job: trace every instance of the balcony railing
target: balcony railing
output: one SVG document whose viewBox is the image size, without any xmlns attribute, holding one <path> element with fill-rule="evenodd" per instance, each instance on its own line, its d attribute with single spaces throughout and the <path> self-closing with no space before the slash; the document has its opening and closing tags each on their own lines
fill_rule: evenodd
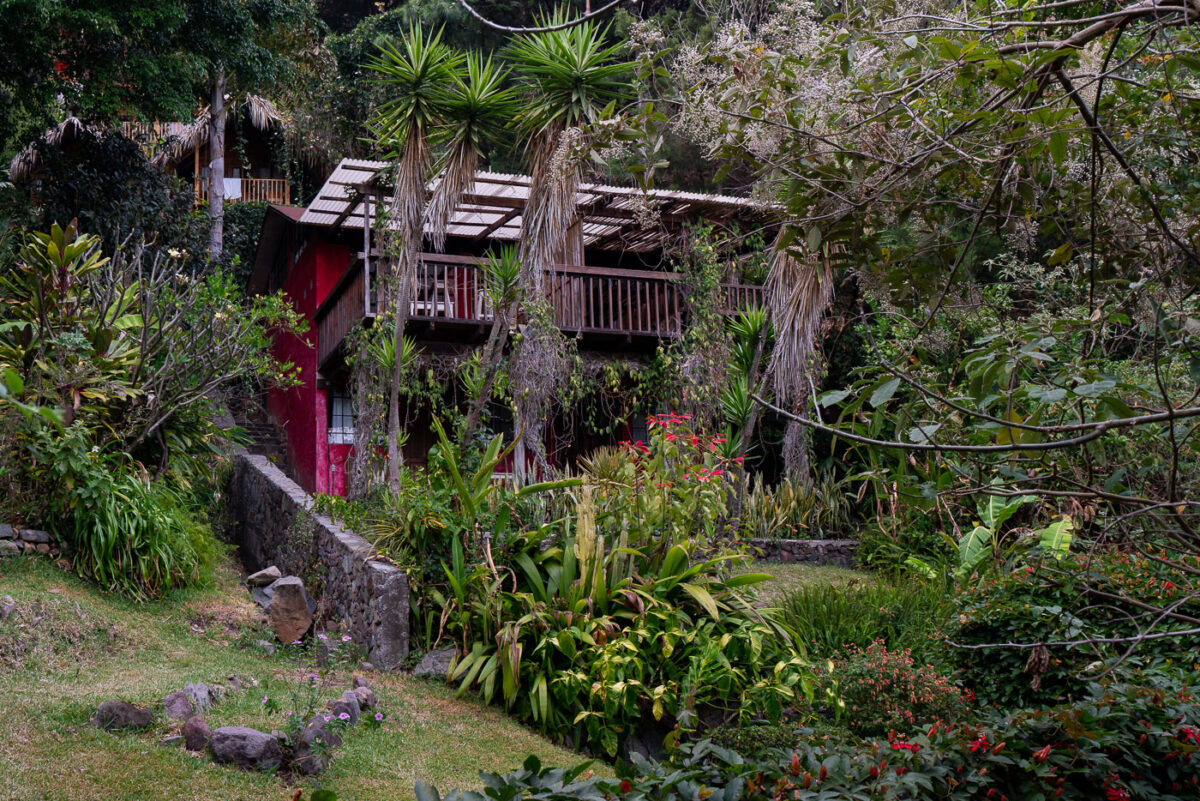
<svg viewBox="0 0 1200 801">
<path fill-rule="evenodd" d="M 678 274 L 583 266 L 559 266 L 547 271 L 545 286 L 559 328 L 570 335 L 609 335 L 646 338 L 676 338 L 683 332 L 683 301 Z M 494 314 L 484 288 L 485 277 L 475 258 L 461 256 L 424 254 L 417 270 L 410 320 L 477 324 L 490 322 Z M 382 284 L 361 260 L 352 265 L 317 310 L 315 317 L 318 339 L 318 365 L 323 365 L 358 322 L 376 316 L 382 303 Z M 762 287 L 729 283 L 725 285 L 727 312 L 762 303 Z"/>
<path fill-rule="evenodd" d="M 287 179 L 275 178 L 226 178 L 225 183 L 225 202 L 264 202 L 283 205 L 290 205 L 290 184 Z M 195 180 L 195 190 L 197 206 L 207 204 L 209 196 L 209 183 L 207 178 L 198 176 Z"/>
</svg>

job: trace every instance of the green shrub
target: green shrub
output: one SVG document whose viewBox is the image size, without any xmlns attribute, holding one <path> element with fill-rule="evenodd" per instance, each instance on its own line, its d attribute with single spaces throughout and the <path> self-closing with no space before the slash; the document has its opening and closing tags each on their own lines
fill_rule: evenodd
<svg viewBox="0 0 1200 801">
<path fill-rule="evenodd" d="M 120 455 L 106 454 L 92 444 L 86 428 L 78 422 L 61 432 L 35 431 L 28 445 L 34 463 L 30 473 L 48 497 L 40 522 L 59 537 L 69 553 L 76 570 L 107 589 L 120 591 L 138 598 L 158 597 L 170 589 L 192 585 L 210 576 L 222 552 L 208 528 L 190 516 L 181 495 L 162 482 L 149 482 Z"/>
<path fill-rule="evenodd" d="M 1010 569 L 966 587 L 956 599 L 957 614 L 950 617 L 945 634 L 951 642 L 967 646 L 997 643 L 1031 643 L 1077 642 L 1085 639 L 1132 637 L 1151 625 L 1167 607 L 1179 601 L 1178 613 L 1200 617 L 1200 601 L 1175 583 L 1181 580 L 1178 571 L 1153 559 L 1114 549 L 1103 549 L 1088 553 L 1068 554 L 1060 560 L 1040 559 L 1036 549 Z M 1033 655 L 1029 649 L 991 648 L 986 651 L 951 649 L 966 684 L 974 689 L 982 700 L 1008 706 L 1045 704 L 1075 697 L 1085 690 L 1086 677 L 1099 674 L 1106 664 L 1129 648 L 1129 643 L 1095 644 L 1066 647 L 1049 646 Z M 1134 653 L 1141 661 L 1157 659 L 1195 662 L 1200 654 L 1200 637 L 1145 640 Z M 1200 556 L 1173 557 L 1200 570 Z M 1127 597 L 1144 608 L 1120 604 L 1120 597 Z"/>
<path fill-rule="evenodd" d="M 445 801 L 506 801 L 517 798 L 540 801 L 598 801 L 603 798 L 620 798 L 624 801 L 844 801 L 873 798 L 937 801 L 1021 800 L 1025 799 L 1191 801 L 1200 794 L 1200 710 L 1196 700 L 1197 675 L 1146 674 L 1140 684 L 1089 685 L 1079 702 L 1053 708 L 989 714 L 979 725 L 931 726 L 929 730 L 903 739 L 863 741 L 857 738 L 824 737 L 751 760 L 706 740 L 681 746 L 667 763 L 634 758 L 632 768 L 618 766 L 617 778 L 582 778 L 586 764 L 569 771 L 544 768 L 531 758 L 522 770 L 503 776 L 481 774 L 483 790 L 450 792 Z M 433 789 L 418 783 L 417 796 L 425 801 L 440 801 Z"/>
<path fill-rule="evenodd" d="M 833 656 L 847 646 L 866 648 L 879 638 L 891 649 L 909 649 L 918 659 L 940 665 L 944 660 L 944 647 L 935 637 L 935 631 L 950 612 L 950 590 L 942 581 L 909 579 L 881 580 L 874 583 L 841 586 L 821 585 L 804 586 L 789 595 L 782 604 L 784 620 L 810 652 L 820 656 Z"/>
<path fill-rule="evenodd" d="M 797 737 L 796 727 L 787 723 L 774 724 L 758 722 L 753 722 L 743 725 L 725 725 L 714 728 L 706 732 L 706 738 L 719 746 L 747 756 L 756 757 L 773 750 L 789 749 L 795 744 Z"/>
</svg>

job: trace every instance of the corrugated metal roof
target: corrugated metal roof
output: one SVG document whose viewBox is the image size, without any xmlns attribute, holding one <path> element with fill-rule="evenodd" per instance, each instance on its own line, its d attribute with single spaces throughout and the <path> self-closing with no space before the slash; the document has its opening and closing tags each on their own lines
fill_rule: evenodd
<svg viewBox="0 0 1200 801">
<path fill-rule="evenodd" d="M 681 222 L 703 218 L 714 222 L 772 214 L 770 207 L 749 199 L 725 195 L 654 189 L 646 194 L 633 187 L 588 183 L 581 185 L 577 196 L 585 247 L 612 250 L 642 252 L 660 248 Z M 461 201 L 446 230 L 450 236 L 515 242 L 519 238 L 522 222 L 521 214 L 530 192 L 530 176 L 479 171 L 472 191 Z M 363 227 L 364 202 L 359 187 L 372 187 L 389 164 L 381 161 L 342 159 L 300 219 L 303 224 L 357 228 Z M 644 213 L 644 207 L 653 207 L 651 214 Z"/>
</svg>

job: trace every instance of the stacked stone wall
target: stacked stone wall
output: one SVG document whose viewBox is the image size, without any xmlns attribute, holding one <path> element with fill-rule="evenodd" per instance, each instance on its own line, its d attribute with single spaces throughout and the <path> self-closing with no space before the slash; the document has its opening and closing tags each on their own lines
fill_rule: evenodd
<svg viewBox="0 0 1200 801">
<path fill-rule="evenodd" d="M 766 561 L 785 563 L 803 563 L 817 565 L 832 565 L 849 568 L 854 566 L 859 541 L 846 539 L 831 540 L 773 539 L 752 539 L 747 542 L 756 556 Z"/>
<path fill-rule="evenodd" d="M 407 575 L 400 568 L 377 559 L 375 551 L 366 540 L 313 510 L 313 499 L 263 455 L 239 454 L 227 488 L 227 534 L 238 548 L 244 565 L 253 572 L 274 564 L 286 575 L 302 577 L 309 592 L 317 600 L 318 613 L 340 621 L 378 670 L 391 670 L 403 664 L 409 652 L 409 585 Z"/>
</svg>

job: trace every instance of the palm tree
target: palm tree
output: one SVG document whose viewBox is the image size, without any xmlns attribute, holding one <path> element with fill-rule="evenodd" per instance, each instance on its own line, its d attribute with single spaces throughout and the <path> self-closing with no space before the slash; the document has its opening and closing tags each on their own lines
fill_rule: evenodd
<svg viewBox="0 0 1200 801">
<path fill-rule="evenodd" d="M 516 119 L 525 138 L 531 180 L 530 193 L 523 212 L 520 251 L 524 301 L 529 321 L 516 358 L 527 368 L 514 374 L 523 376 L 562 379 L 553 367 L 561 357 L 562 335 L 553 324 L 553 312 L 545 307 L 544 275 L 566 243 L 568 231 L 577 220 L 576 199 L 583 168 L 592 151 L 594 125 L 615 116 L 615 104 L 623 95 L 628 64 L 618 61 L 619 44 L 606 46 L 608 29 L 587 21 L 570 27 L 540 31 L 518 37 L 507 53 L 524 93 L 523 109 Z M 525 447 L 530 446 L 543 468 L 546 462 L 541 435 L 542 421 L 556 386 L 527 384 L 513 387 L 518 430 L 522 432 L 516 454 L 518 475 L 523 471 Z M 547 22 L 552 27 L 566 18 L 560 10 Z"/>
<path fill-rule="evenodd" d="M 584 163 L 590 155 L 588 127 L 613 115 L 614 103 L 623 96 L 627 83 L 624 79 L 630 65 L 617 60 L 620 43 L 605 47 L 608 29 L 589 21 L 567 28 L 519 36 L 507 53 L 524 91 L 525 105 L 517 120 L 525 137 L 531 180 L 530 194 L 522 220 L 521 251 L 527 285 L 541 293 L 544 270 L 550 266 L 557 250 L 562 247 L 568 230 L 575 220 L 575 199 Z M 553 27 L 566 19 L 561 10 L 545 23 Z"/>
<path fill-rule="evenodd" d="M 504 85 L 508 73 L 496 67 L 490 57 L 457 54 L 441 43 L 440 32 L 427 39 L 419 28 L 412 28 L 401 46 L 385 42 L 380 55 L 368 65 L 382 76 L 380 81 L 400 91 L 381 108 L 374 121 L 376 140 L 393 148 L 398 157 L 392 207 L 397 242 L 393 250 L 396 277 L 394 342 L 401 343 L 409 311 L 421 243 L 427 229 L 435 251 L 444 250 L 446 229 L 462 197 L 474 188 L 476 171 L 488 142 L 500 136 L 515 112 L 514 92 Z M 388 410 L 388 483 L 397 487 L 400 458 L 399 388 L 403 374 L 403 363 L 394 363 Z M 500 350 L 508 328 L 503 315 L 498 315 L 492 331 L 501 333 Z M 438 168 L 431 197 L 426 205 L 426 188 L 436 161 Z M 440 159 L 433 158 L 438 149 L 444 153 Z"/>
<path fill-rule="evenodd" d="M 384 154 L 397 159 L 389 224 L 384 230 L 391 230 L 389 248 L 392 263 L 394 319 L 393 338 L 398 352 L 402 347 L 404 329 L 411 307 L 419 250 L 422 241 L 427 182 L 430 176 L 434 146 L 448 116 L 447 92 L 462 58 L 441 42 L 441 31 L 427 38 L 420 28 L 413 26 L 400 44 L 388 39 L 380 45 L 380 53 L 366 65 L 380 76 L 377 80 L 396 93 L 380 107 L 372 123 L 375 142 L 389 151 Z M 389 400 L 387 436 L 387 482 L 395 490 L 399 486 L 400 444 L 399 388 L 403 377 L 403 359 L 393 361 Z"/>
</svg>

